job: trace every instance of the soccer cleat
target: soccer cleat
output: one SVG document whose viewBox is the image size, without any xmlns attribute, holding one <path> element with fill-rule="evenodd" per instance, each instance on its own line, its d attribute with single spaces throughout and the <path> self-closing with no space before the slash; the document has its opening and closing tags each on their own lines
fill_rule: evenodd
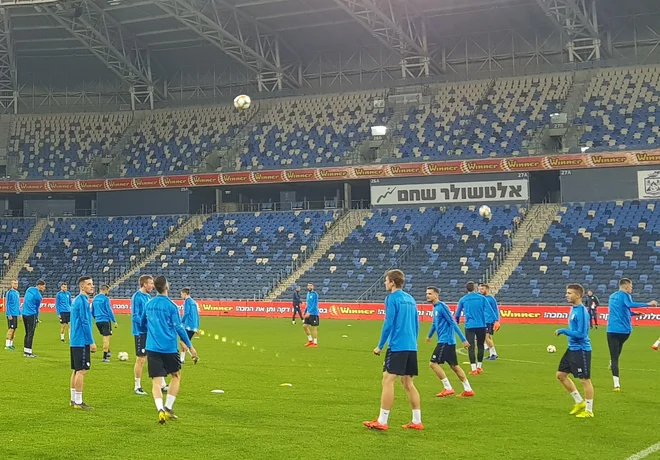
<svg viewBox="0 0 660 460">
<path fill-rule="evenodd" d="M 569 413 L 569 415 L 575 415 L 580 413 L 586 410 L 586 403 L 587 402 L 583 401 L 575 404 L 573 408 Z"/>
<path fill-rule="evenodd" d="M 168 419 L 173 420 L 178 420 L 178 416 L 175 415 L 172 409 L 165 407 L 164 410 L 166 413 L 168 417 Z"/>
<path fill-rule="evenodd" d="M 402 426 L 402 428 L 406 429 L 423 430 L 424 428 L 423 424 L 421 423 L 422 422 L 418 423 L 411 422 L 407 424 Z"/>
<path fill-rule="evenodd" d="M 148 394 L 141 388 L 138 388 L 134 390 L 134 393 L 137 395 L 144 396 Z"/>
<path fill-rule="evenodd" d="M 107 359 L 103 359 L 102 362 L 107 363 L 111 362 L 109 358 L 105 358 Z"/>
<path fill-rule="evenodd" d="M 4 349 L 5 350 L 11 351 L 13 349 L 9 346 L 5 346 Z"/>
<path fill-rule="evenodd" d="M 94 408 L 90 406 L 89 406 L 83 402 L 80 404 L 74 404 L 73 408 L 75 409 L 82 410 L 91 410 Z"/>
<path fill-rule="evenodd" d="M 585 410 L 576 415 L 576 418 L 594 418 L 594 416 L 593 412 L 592 412 Z"/>
<path fill-rule="evenodd" d="M 32 353 L 24 353 L 24 357 L 29 358 L 38 358 L 38 356 Z"/>
<path fill-rule="evenodd" d="M 74 400 L 70 400 L 70 405 L 71 407 L 75 406 L 75 404 Z"/>
<path fill-rule="evenodd" d="M 612 391 L 617 392 L 621 392 L 621 388 L 619 387 L 614 387 L 614 390 Z"/>
<path fill-rule="evenodd" d="M 470 372 L 469 371 L 469 375 L 479 375 L 478 369 L 477 371 L 476 369 Z"/>
<path fill-rule="evenodd" d="M 313 341 L 309 341 L 303 346 L 308 347 L 309 347 L 313 345 L 314 344 Z"/>
<path fill-rule="evenodd" d="M 168 392 L 169 388 L 169 386 L 165 385 L 167 386 L 161 387 L 161 391 L 164 392 Z"/>
<path fill-rule="evenodd" d="M 477 368 L 476 370 L 478 374 L 480 374 L 484 372 L 483 369 L 484 368 Z"/>
<path fill-rule="evenodd" d="M 459 397 L 463 398 L 466 397 L 472 397 L 476 394 L 473 393 L 475 392 L 471 390 L 469 391 L 464 391 L 458 395 L 456 396 Z"/>
<path fill-rule="evenodd" d="M 376 420 L 370 421 L 365 421 L 364 420 L 363 425 L 371 429 L 382 431 L 387 431 L 388 429 L 388 425 L 379 423 L 377 419 Z"/>
<path fill-rule="evenodd" d="M 192 359 L 194 364 L 197 364 L 199 361 L 199 357 L 193 357 Z"/>
<path fill-rule="evenodd" d="M 659 348 L 658 346 L 654 345 L 652 345 L 652 349 L 657 351 Z"/>
<path fill-rule="evenodd" d="M 63 343 L 66 341 L 63 339 L 61 339 L 61 342 Z"/>
<path fill-rule="evenodd" d="M 436 397 L 444 397 L 451 396 L 455 394 L 455 392 L 452 388 L 451 390 L 443 389 L 443 391 L 437 394 L 436 393 Z"/>
<path fill-rule="evenodd" d="M 16 350 L 16 347 L 12 345 L 8 348 L 13 351 Z"/>
<path fill-rule="evenodd" d="M 165 424 L 166 421 L 169 420 L 169 415 L 163 410 L 159 410 L 158 413 L 158 423 L 161 424 Z"/>
<path fill-rule="evenodd" d="M 312 343 L 308 346 L 311 348 L 317 348 L 318 346 L 318 344 L 316 343 Z"/>
<path fill-rule="evenodd" d="M 487 358 L 485 359 L 493 361 L 498 359 L 498 355 L 491 355 Z"/>
</svg>

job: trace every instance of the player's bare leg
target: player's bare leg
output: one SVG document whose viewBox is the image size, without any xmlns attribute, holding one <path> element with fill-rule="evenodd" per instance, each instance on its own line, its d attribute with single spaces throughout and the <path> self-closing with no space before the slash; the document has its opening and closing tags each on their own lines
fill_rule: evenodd
<svg viewBox="0 0 660 460">
<path fill-rule="evenodd" d="M 658 338 L 654 344 L 653 343 L 652 347 L 654 350 L 658 350 L 660 347 L 660 338 Z"/>
<path fill-rule="evenodd" d="M 139 395 L 145 395 L 148 394 L 142 390 L 141 385 L 141 379 L 144 365 L 146 361 L 146 357 L 142 357 L 138 356 L 135 363 L 134 368 L 134 373 L 135 383 L 134 392 Z M 160 390 L 160 385 L 159 388 Z"/>
<path fill-rule="evenodd" d="M 429 366 L 434 372 L 441 381 L 444 387 L 443 391 L 435 395 L 438 397 L 445 397 L 450 396 L 456 394 L 452 387 L 448 379 L 446 374 L 440 365 L 430 361 Z"/>
<path fill-rule="evenodd" d="M 15 331 L 14 329 L 9 328 L 6 337 L 6 342 L 5 349 L 8 350 L 13 350 L 13 342 Z"/>
<path fill-rule="evenodd" d="M 564 387 L 571 395 L 574 398 L 575 404 L 573 408 L 570 413 L 570 415 L 576 415 L 582 412 L 586 409 L 586 403 L 578 391 L 573 381 L 569 378 L 567 373 L 557 371 L 556 376 L 557 378 Z"/>
<path fill-rule="evenodd" d="M 108 355 L 110 351 L 110 336 L 104 336 L 103 339 L 103 355 L 104 357 L 103 362 L 109 362 L 109 357 Z"/>
<path fill-rule="evenodd" d="M 161 383 L 162 377 L 156 377 L 152 379 L 152 394 L 156 406 L 158 411 L 158 420 L 160 424 L 163 424 L 169 419 L 169 415 L 164 411 L 163 394 L 161 388 Z"/>
<path fill-rule="evenodd" d="M 70 392 L 71 390 L 70 405 L 74 407 L 75 401 L 75 385 L 76 371 L 72 371 L 72 374 L 70 382 Z"/>
<path fill-rule="evenodd" d="M 412 376 L 401 376 L 401 382 L 408 395 L 409 402 L 412 409 L 412 422 L 403 426 L 402 428 L 422 430 L 423 426 L 421 418 L 421 399 L 419 393 L 414 384 Z M 393 397 L 393 388 L 392 390 L 392 399 Z"/>
<path fill-rule="evenodd" d="M 497 356 L 497 354 L 496 349 L 494 344 L 493 335 L 491 334 L 486 334 L 486 338 L 485 341 L 486 345 L 485 348 L 489 350 L 489 354 L 490 354 L 489 358 L 493 356 Z"/>
<path fill-rule="evenodd" d="M 85 409 L 83 410 L 91 409 L 91 407 L 86 405 L 83 401 L 84 378 L 86 374 L 86 370 L 75 371 L 75 375 L 73 379 L 74 383 L 75 394 L 74 401 L 74 408 L 79 409 Z"/>
<path fill-rule="evenodd" d="M 311 333 L 312 337 L 314 346 L 317 346 L 318 344 L 318 328 L 317 326 L 313 326 L 311 330 L 312 334 Z"/>
<path fill-rule="evenodd" d="M 458 396 L 462 397 L 470 397 L 475 395 L 473 391 L 466 375 L 463 369 L 458 365 L 454 366 L 450 366 L 459 379 L 464 387 L 464 391 Z"/>
<path fill-rule="evenodd" d="M 593 408 L 594 390 L 593 385 L 591 379 L 581 379 L 585 395 L 585 399 L 586 405 L 585 410 L 581 413 L 577 414 L 577 417 L 582 418 L 589 418 L 593 417 Z"/>
<path fill-rule="evenodd" d="M 307 344 L 304 346 L 309 347 L 312 343 L 313 345 L 313 338 L 311 332 L 310 334 L 310 329 L 308 325 L 307 324 L 303 324 L 303 328 L 308 340 Z"/>
</svg>

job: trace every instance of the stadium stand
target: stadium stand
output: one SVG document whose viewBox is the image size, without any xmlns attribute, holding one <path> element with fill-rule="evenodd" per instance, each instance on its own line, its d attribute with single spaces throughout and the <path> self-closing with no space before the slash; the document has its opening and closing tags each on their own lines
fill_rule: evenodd
<svg viewBox="0 0 660 460">
<path fill-rule="evenodd" d="M 384 288 L 379 281 L 385 271 L 394 266 L 404 269 L 407 279 L 405 289 L 414 294 L 418 300 L 423 302 L 426 285 L 437 285 L 449 295 L 459 295 L 462 291 L 462 285 L 469 279 L 479 280 L 498 252 L 504 249 L 512 228 L 522 212 L 517 208 L 495 208 L 493 220 L 484 220 L 470 207 L 456 207 L 445 210 L 426 208 L 411 209 L 403 208 L 374 210 L 363 226 L 353 231 L 345 241 L 331 247 L 318 263 L 302 276 L 300 285 L 312 281 L 323 300 L 383 300 Z M 291 291 L 283 294 L 279 299 L 288 299 Z"/>
<path fill-rule="evenodd" d="M 33 179 L 40 178 L 75 178 L 80 168 L 88 165 L 89 160 L 109 149 L 119 140 L 131 121 L 132 113 L 113 113 L 111 114 L 88 114 L 45 116 L 19 116 L 12 121 L 8 150 L 8 156 L 17 156 L 20 168 L 21 178 Z"/>
<path fill-rule="evenodd" d="M 605 151 L 617 149 L 646 149 L 656 147 L 660 144 L 660 127 L 657 122 L 656 114 L 660 98 L 660 70 L 656 67 L 639 67 L 631 69 L 621 68 L 599 70 L 596 77 L 592 79 L 582 104 L 573 123 L 585 127 L 580 143 L 596 151 Z"/>
<path fill-rule="evenodd" d="M 317 166 L 340 164 L 350 160 L 357 146 L 370 135 L 370 128 L 375 125 L 384 124 L 391 113 L 391 109 L 375 108 L 373 102 L 375 98 L 384 97 L 382 92 L 365 92 L 333 95 L 314 99 L 285 99 L 274 102 L 249 134 L 248 142 L 241 156 L 242 167 L 250 170 L 274 168 Z"/>
<path fill-rule="evenodd" d="M 64 218 L 51 221 L 36 246 L 26 265 L 20 272 L 19 282 L 22 287 L 32 285 L 39 278 L 47 281 L 47 295 L 54 295 L 59 289 L 59 284 L 65 281 L 72 285 L 81 274 L 93 276 L 98 285 L 116 278 L 151 251 L 179 225 L 185 221 L 185 217 L 179 216 L 144 217 Z"/>
<path fill-rule="evenodd" d="M 130 143 L 123 151 L 126 158 L 120 175 L 129 177 L 163 175 L 182 172 L 192 173 L 196 167 L 202 163 L 206 156 L 214 151 L 228 146 L 231 140 L 247 121 L 247 113 L 236 110 L 233 106 L 213 106 L 215 107 L 192 108 L 171 111 L 165 110 L 154 112 L 143 121 L 138 131 L 133 136 Z"/>
<path fill-rule="evenodd" d="M 570 88 L 572 79 L 571 74 L 557 74 L 545 76 L 499 79 L 492 82 L 481 82 L 470 84 L 456 84 L 440 86 L 430 105 L 410 109 L 395 135 L 401 139 L 394 156 L 400 158 L 440 159 L 459 156 L 465 158 L 494 156 L 523 155 L 528 142 L 537 130 L 549 123 L 551 114 L 560 110 Z"/>
<path fill-rule="evenodd" d="M 200 230 L 195 231 L 179 244 L 170 247 L 169 251 L 143 269 L 140 273 L 163 274 L 172 280 L 173 297 L 179 293 L 174 290 L 190 287 L 195 298 L 249 299 L 260 298 L 281 278 L 291 273 L 297 261 L 303 259 L 306 251 L 311 251 L 321 236 L 340 215 L 340 211 L 297 211 L 293 212 L 270 212 L 219 214 L 209 218 Z M 130 297 L 137 288 L 139 273 L 113 290 L 112 296 Z"/>
<path fill-rule="evenodd" d="M 14 258 L 19 252 L 35 224 L 36 220 L 34 219 L 4 218 L 0 220 L 0 249 L 2 252 L 3 275 L 10 265 Z"/>
<path fill-rule="evenodd" d="M 570 204 L 563 206 L 555 221 L 541 241 L 534 242 L 523 260 L 497 295 L 499 302 L 546 304 L 561 303 L 565 293 L 565 287 L 568 282 L 577 282 L 592 290 L 605 302 L 608 296 L 617 289 L 618 280 L 623 276 L 633 279 L 636 293 L 653 294 L 653 276 L 660 272 L 658 261 L 660 254 L 660 218 L 655 210 L 659 203 L 652 201 L 620 202 Z"/>
</svg>

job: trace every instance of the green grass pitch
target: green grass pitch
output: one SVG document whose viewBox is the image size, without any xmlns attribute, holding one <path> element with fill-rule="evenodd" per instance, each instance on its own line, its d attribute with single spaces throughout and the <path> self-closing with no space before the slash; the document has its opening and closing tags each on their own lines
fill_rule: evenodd
<svg viewBox="0 0 660 460">
<path fill-rule="evenodd" d="M 382 358 L 373 356 L 371 350 L 377 344 L 381 323 L 364 321 L 321 321 L 319 349 L 307 349 L 301 327 L 286 320 L 243 318 L 201 318 L 205 337 L 193 340 L 201 359 L 199 365 L 184 364 L 181 391 L 174 407 L 180 419 L 160 427 L 152 398 L 132 394 L 134 353 L 129 318 L 121 315 L 112 341 L 113 361 L 104 365 L 98 352 L 87 377 L 84 400 L 96 409 L 86 413 L 69 408 L 69 347 L 60 342 L 56 317 L 45 314 L 36 332 L 34 350 L 40 357 L 34 361 L 22 358 L 23 328 L 18 329 L 15 352 L 0 351 L 2 425 L 1 459 L 155 459 L 172 458 L 239 459 L 322 459 L 419 458 L 552 459 L 557 458 L 624 459 L 660 440 L 655 418 L 660 401 L 659 354 L 649 347 L 660 333 L 659 329 L 637 328 L 625 346 L 621 367 L 622 393 L 613 393 L 604 329 L 592 330 L 594 384 L 596 392 L 593 419 L 576 419 L 568 415 L 573 401 L 553 376 L 567 340 L 553 336 L 554 326 L 504 325 L 495 338 L 501 360 L 484 363 L 485 373 L 470 379 L 477 396 L 471 399 L 435 399 L 442 386 L 426 364 L 434 345 L 422 343 L 430 324 L 423 323 L 420 335 L 420 375 L 415 381 L 422 396 L 423 432 L 410 432 L 399 428 L 412 418 L 405 394 L 399 385 L 387 433 L 369 431 L 361 423 L 378 415 Z M 129 362 L 119 362 L 116 357 L 121 350 L 130 352 Z M 462 387 L 451 371 L 449 377 L 456 390 Z M 559 353 L 547 354 L 546 345 L 555 344 Z M 211 394 L 213 389 L 223 389 L 226 394 Z M 97 344 L 102 341 L 95 329 Z M 228 341 L 213 339 L 216 334 Z"/>
</svg>

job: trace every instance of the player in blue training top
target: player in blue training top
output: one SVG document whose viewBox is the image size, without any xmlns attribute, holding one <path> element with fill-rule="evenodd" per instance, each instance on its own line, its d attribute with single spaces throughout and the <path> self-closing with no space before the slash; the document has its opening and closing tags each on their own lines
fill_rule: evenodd
<svg viewBox="0 0 660 460">
<path fill-rule="evenodd" d="M 584 294 L 584 288 L 579 284 L 569 284 L 566 289 L 566 300 L 572 307 L 569 317 L 568 328 L 555 330 L 555 336 L 564 335 L 568 336 L 568 348 L 561 359 L 556 376 L 569 393 L 573 396 L 575 404 L 569 415 L 575 415 L 579 418 L 590 418 L 594 416 L 593 407 L 594 389 L 590 378 L 591 360 L 591 353 L 592 349 L 589 337 L 590 325 L 590 314 L 581 302 Z M 569 372 L 581 380 L 584 390 L 586 402 L 581 396 L 574 383 L 568 376 Z"/>
<path fill-rule="evenodd" d="M 632 324 L 631 317 L 637 314 L 631 311 L 635 308 L 644 308 L 650 306 L 657 306 L 657 302 L 653 301 L 644 303 L 633 302 L 632 297 L 633 283 L 629 278 L 624 278 L 619 281 L 619 290 L 609 297 L 608 311 L 607 338 L 611 361 L 610 365 L 614 383 L 614 391 L 620 391 L 619 368 L 619 360 L 624 344 L 628 339 L 632 331 Z"/>
<path fill-rule="evenodd" d="M 486 329 L 485 349 L 489 351 L 489 356 L 486 360 L 496 360 L 498 356 L 494 343 L 493 338 L 494 333 L 498 331 L 500 327 L 500 322 L 499 307 L 496 298 L 489 294 L 489 285 L 485 283 L 479 283 L 479 291 L 486 299 L 489 308 L 485 311 Z"/>
<path fill-rule="evenodd" d="M 35 331 L 39 315 L 39 311 L 43 297 L 42 294 L 46 288 L 46 283 L 42 280 L 38 280 L 35 287 L 28 288 L 25 294 L 22 309 L 22 313 L 25 330 L 24 347 L 24 356 L 30 358 L 37 358 L 32 349 Z"/>
<path fill-rule="evenodd" d="M 15 350 L 15 346 L 13 344 L 15 334 L 18 324 L 18 319 L 21 314 L 20 309 L 20 296 L 17 290 L 18 288 L 18 280 L 15 279 L 11 281 L 11 289 L 8 290 L 5 297 L 5 305 L 8 328 L 7 336 L 6 337 L 5 350 Z"/>
<path fill-rule="evenodd" d="M 178 418 L 173 411 L 173 406 L 180 387 L 180 375 L 181 365 L 178 350 L 178 337 L 184 344 L 184 351 L 190 350 L 193 360 L 198 360 L 197 353 L 190 340 L 181 322 L 178 308 L 168 297 L 169 286 L 167 280 L 164 276 L 158 276 L 153 282 L 158 294 L 145 305 L 140 325 L 147 330 L 147 338 L 146 345 L 149 376 L 152 380 L 152 392 L 158 412 L 158 421 L 162 424 L 169 420 L 174 420 Z M 171 381 L 165 404 L 163 402 L 161 383 L 167 375 L 171 375 Z"/>
<path fill-rule="evenodd" d="M 56 313 L 60 323 L 60 339 L 62 343 L 64 343 L 67 326 L 69 328 L 71 306 L 73 301 L 71 293 L 69 292 L 67 283 L 62 283 L 60 292 L 57 293 L 55 300 Z"/>
<path fill-rule="evenodd" d="M 154 281 L 152 275 L 142 275 L 139 279 L 139 290 L 131 297 L 132 335 L 134 336 L 136 360 L 134 368 L 134 393 L 138 395 L 148 395 L 141 387 L 141 379 L 144 365 L 146 361 L 146 346 L 147 332 L 141 323 L 145 305 L 151 298 L 150 294 L 154 288 Z M 163 379 L 163 387 L 165 383 Z"/>
<path fill-rule="evenodd" d="M 197 304 L 191 296 L 190 293 L 190 288 L 183 288 L 180 293 L 183 300 L 184 300 L 182 322 L 183 326 L 186 330 L 189 339 L 191 340 L 197 332 L 198 333 L 200 325 L 200 318 Z M 185 361 L 186 352 L 182 343 L 181 347 L 180 358 L 182 365 Z M 195 365 L 198 362 L 194 360 Z"/>
<path fill-rule="evenodd" d="M 319 300 L 318 295 L 314 290 L 314 286 L 311 282 L 307 284 L 308 292 L 306 298 L 306 307 L 303 315 L 304 319 L 303 324 L 303 328 L 307 337 L 308 341 L 305 345 L 305 347 L 309 347 L 316 348 L 318 345 L 318 327 L 320 322 L 319 309 Z"/>
<path fill-rule="evenodd" d="M 402 290 L 405 279 L 404 273 L 399 270 L 391 270 L 386 273 L 384 282 L 386 290 L 390 292 L 385 301 L 385 318 L 378 346 L 373 351 L 374 355 L 379 355 L 387 343 L 388 345 L 383 368 L 383 373 L 380 414 L 376 420 L 362 422 L 366 427 L 377 430 L 386 431 L 388 427 L 388 420 L 390 411 L 394 402 L 394 383 L 399 376 L 402 384 L 408 395 L 408 399 L 412 408 L 412 421 L 402 427 L 406 429 L 423 430 L 420 395 L 413 382 L 413 378 L 418 375 L 417 344 L 419 329 L 418 309 L 414 298 Z"/>
<path fill-rule="evenodd" d="M 109 286 L 104 284 L 100 288 L 100 293 L 93 298 L 92 305 L 92 314 L 96 322 L 97 329 L 103 338 L 103 362 L 110 362 L 111 353 L 110 348 L 110 339 L 112 335 L 112 322 L 117 329 L 118 325 L 108 295 L 110 289 Z"/>
<path fill-rule="evenodd" d="M 84 378 L 87 372 L 91 367 L 91 360 L 90 353 L 97 352 L 92 333 L 92 317 L 89 303 L 91 297 L 94 293 L 94 287 L 92 278 L 83 275 L 78 281 L 80 293 L 74 300 L 71 308 L 70 353 L 72 374 L 70 386 L 71 394 L 71 405 L 76 409 L 88 410 L 92 408 L 83 402 L 83 396 Z"/>
<path fill-rule="evenodd" d="M 471 365 L 471 370 L 470 375 L 477 375 L 483 372 L 482 365 L 484 353 L 484 346 L 486 335 L 486 312 L 490 307 L 484 296 L 476 292 L 476 284 L 471 281 L 466 284 L 466 290 L 468 293 L 459 300 L 457 309 L 455 315 L 456 322 L 460 324 L 460 319 L 462 312 L 465 316 L 465 334 L 470 345 L 468 352 Z M 477 355 L 475 358 L 475 347 L 477 350 Z"/>
<path fill-rule="evenodd" d="M 433 321 L 427 337 L 426 342 L 430 343 L 434 334 L 437 333 L 437 344 L 430 361 L 430 366 L 443 384 L 444 388 L 442 392 L 435 395 L 438 397 L 447 397 L 455 394 L 450 382 L 440 364 L 447 363 L 455 373 L 463 385 L 464 391 L 458 396 L 463 397 L 470 397 L 475 395 L 464 372 L 459 365 L 458 358 L 456 352 L 456 341 L 455 334 L 459 336 L 463 344 L 464 348 L 469 348 L 470 345 L 455 321 L 447 305 L 439 300 L 440 290 L 434 286 L 429 286 L 426 291 L 426 300 L 433 305 Z"/>
</svg>

